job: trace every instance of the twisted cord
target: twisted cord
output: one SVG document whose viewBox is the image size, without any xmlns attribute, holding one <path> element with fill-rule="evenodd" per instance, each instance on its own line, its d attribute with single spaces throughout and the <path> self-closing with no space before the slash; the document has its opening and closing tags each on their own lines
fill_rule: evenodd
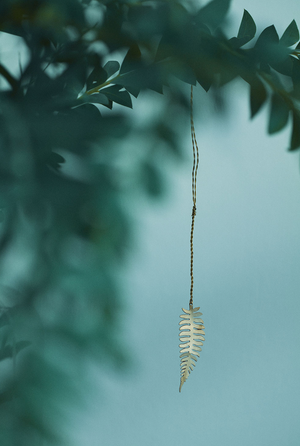
<svg viewBox="0 0 300 446">
<path fill-rule="evenodd" d="M 194 285 L 193 266 L 193 243 L 194 227 L 196 212 L 196 195 L 197 177 L 199 162 L 199 152 L 196 137 L 194 125 L 193 112 L 193 86 L 191 86 L 190 109 L 191 133 L 193 153 L 192 183 L 192 198 L 193 202 L 192 215 L 191 229 L 190 244 L 190 252 L 191 256 L 190 265 L 190 275 L 191 279 L 190 296 L 189 306 L 193 308 L 193 289 Z"/>
</svg>

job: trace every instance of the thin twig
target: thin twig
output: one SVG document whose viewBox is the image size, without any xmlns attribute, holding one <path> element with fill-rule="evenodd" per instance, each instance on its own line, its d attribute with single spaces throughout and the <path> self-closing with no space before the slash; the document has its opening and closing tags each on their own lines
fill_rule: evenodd
<svg viewBox="0 0 300 446">
<path fill-rule="evenodd" d="M 0 65 L 0 73 L 7 81 L 11 86 L 13 90 L 17 90 L 16 89 L 18 85 L 18 83 L 17 81 L 8 71 L 1 63 Z"/>
</svg>

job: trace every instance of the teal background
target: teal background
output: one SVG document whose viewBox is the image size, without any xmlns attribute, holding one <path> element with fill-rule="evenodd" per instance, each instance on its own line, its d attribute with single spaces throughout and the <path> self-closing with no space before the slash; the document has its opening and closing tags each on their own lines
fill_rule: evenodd
<svg viewBox="0 0 300 446">
<path fill-rule="evenodd" d="M 168 181 L 166 197 L 158 203 L 146 204 L 141 201 L 136 211 L 135 223 L 136 245 L 128 271 L 124 271 L 124 284 L 128 304 L 119 338 L 126 339 L 132 363 L 127 375 L 119 375 L 108 370 L 103 375 L 91 366 L 91 381 L 96 378 L 100 383 L 90 401 L 89 409 L 77 415 L 76 445 L 85 444 L 88 436 L 90 446 L 106 445 L 155 446 L 203 444 L 208 446 L 299 445 L 300 441 L 300 333 L 299 329 L 300 311 L 299 291 L 300 287 L 300 188 L 299 153 L 287 153 L 290 128 L 272 137 L 267 135 L 267 105 L 251 123 L 247 87 L 238 82 L 228 88 L 228 112 L 225 118 L 209 115 L 199 85 L 195 93 L 195 123 L 201 158 L 198 180 L 197 213 L 195 228 L 194 264 L 195 272 L 194 305 L 201 306 L 206 332 L 206 339 L 196 367 L 179 393 L 179 371 L 178 324 L 182 306 L 187 309 L 189 297 L 189 246 L 191 211 L 191 141 L 187 127 L 185 148 L 188 158 L 182 166 L 171 166 L 166 174 Z M 230 29 L 236 33 L 245 7 L 251 14 L 260 29 L 274 23 L 280 36 L 294 18 L 300 25 L 300 3 L 293 0 L 283 2 L 236 0 L 232 3 Z M 135 113 L 140 112 L 137 103 Z"/>
</svg>

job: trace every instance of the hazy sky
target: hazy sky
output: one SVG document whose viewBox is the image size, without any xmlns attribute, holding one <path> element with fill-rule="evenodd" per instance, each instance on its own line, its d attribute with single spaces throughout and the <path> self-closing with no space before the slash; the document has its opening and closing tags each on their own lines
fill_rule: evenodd
<svg viewBox="0 0 300 446">
<path fill-rule="evenodd" d="M 287 153 L 290 128 L 276 136 L 266 136 L 267 108 L 262 111 L 253 122 L 249 121 L 248 90 L 236 85 L 235 100 L 230 102 L 230 114 L 226 120 L 201 120 L 201 95 L 198 86 L 195 101 L 196 127 L 201 154 L 201 163 L 198 185 L 198 210 L 195 228 L 195 274 L 194 305 L 201 306 L 206 332 L 206 339 L 196 367 L 179 393 L 179 355 L 178 324 L 182 306 L 187 309 L 189 298 L 189 248 L 191 204 L 191 158 L 181 167 L 170 169 L 168 192 L 164 200 L 152 205 L 145 205 L 136 230 L 139 247 L 134 251 L 127 278 L 125 290 L 128 307 L 124 320 L 126 339 L 134 363 L 126 376 L 99 372 L 99 392 L 96 388 L 89 410 L 77 418 L 81 426 L 75 433 L 78 445 L 99 446 L 160 446 L 198 444 L 210 446 L 300 445 L 300 350 L 299 346 L 300 292 L 300 188 L 299 153 Z M 295 0 L 273 1 L 234 0 L 232 5 L 233 28 L 237 30 L 245 7 L 262 28 L 274 23 L 280 35 L 294 18 L 300 25 L 300 2 Z M 187 128 L 186 151 L 191 151 Z"/>
</svg>

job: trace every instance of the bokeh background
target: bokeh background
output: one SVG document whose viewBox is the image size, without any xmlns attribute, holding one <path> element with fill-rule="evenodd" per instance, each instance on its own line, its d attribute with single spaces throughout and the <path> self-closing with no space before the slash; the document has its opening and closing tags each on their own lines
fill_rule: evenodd
<svg viewBox="0 0 300 446">
<path fill-rule="evenodd" d="M 191 176 L 192 156 L 188 122 L 184 130 L 185 160 L 170 165 L 164 172 L 165 195 L 159 201 L 145 202 L 142 196 L 125 204 L 131 211 L 134 230 L 134 244 L 129 263 L 117 279 L 123 283 L 124 311 L 119 334 L 130 361 L 126 372 L 108 368 L 101 371 L 93 364 L 89 367 L 91 390 L 82 409 L 71 414 L 74 446 L 87 445 L 161 446 L 203 443 L 210 446 L 300 445 L 300 357 L 299 353 L 300 285 L 300 187 L 299 152 L 287 153 L 290 128 L 272 137 L 267 135 L 266 106 L 251 123 L 247 88 L 238 81 L 225 89 L 225 114 L 217 112 L 198 86 L 195 92 L 195 123 L 201 158 L 198 177 L 197 212 L 194 240 L 194 304 L 201 307 L 206 330 L 206 339 L 196 367 L 179 393 L 179 371 L 178 324 L 182 306 L 187 309 L 189 298 L 189 247 L 191 212 Z M 260 30 L 274 23 L 280 35 L 294 18 L 300 26 L 300 3 L 295 0 L 277 1 L 233 0 L 228 28 L 235 35 L 244 10 L 249 10 Z M 139 116 L 159 106 L 159 95 L 151 94 L 141 103 L 135 102 L 133 113 Z M 12 59 L 11 64 L 17 67 L 18 59 Z M 3 53 L 9 54 L 8 46 Z"/>
<path fill-rule="evenodd" d="M 195 93 L 195 122 L 201 157 L 198 179 L 197 215 L 195 229 L 194 263 L 195 273 L 194 305 L 201 306 L 206 332 L 206 340 L 196 367 L 179 393 L 179 370 L 178 325 L 182 307 L 187 308 L 189 297 L 189 246 L 191 211 L 191 176 L 192 156 L 189 129 L 186 129 L 185 160 L 181 165 L 171 166 L 167 172 L 164 198 L 149 204 L 141 202 L 135 217 L 136 246 L 128 270 L 123 273 L 127 306 L 124 316 L 124 326 L 119 335 L 125 336 L 132 364 L 125 375 L 110 372 L 99 375 L 97 369 L 91 369 L 91 381 L 98 376 L 99 385 L 90 400 L 89 407 L 77 415 L 76 445 L 88 444 L 92 446 L 102 445 L 161 446 L 188 444 L 205 444 L 211 446 L 298 445 L 300 440 L 300 357 L 299 353 L 300 287 L 300 186 L 299 153 L 287 153 L 290 128 L 272 137 L 267 135 L 267 106 L 250 123 L 247 87 L 237 82 L 226 91 L 227 107 L 225 115 L 212 114 L 198 86 Z M 260 30 L 274 23 L 280 35 L 294 18 L 299 25 L 300 5 L 296 0 L 276 1 L 233 0 L 229 28 L 236 32 L 244 9 L 248 9 Z"/>
</svg>

